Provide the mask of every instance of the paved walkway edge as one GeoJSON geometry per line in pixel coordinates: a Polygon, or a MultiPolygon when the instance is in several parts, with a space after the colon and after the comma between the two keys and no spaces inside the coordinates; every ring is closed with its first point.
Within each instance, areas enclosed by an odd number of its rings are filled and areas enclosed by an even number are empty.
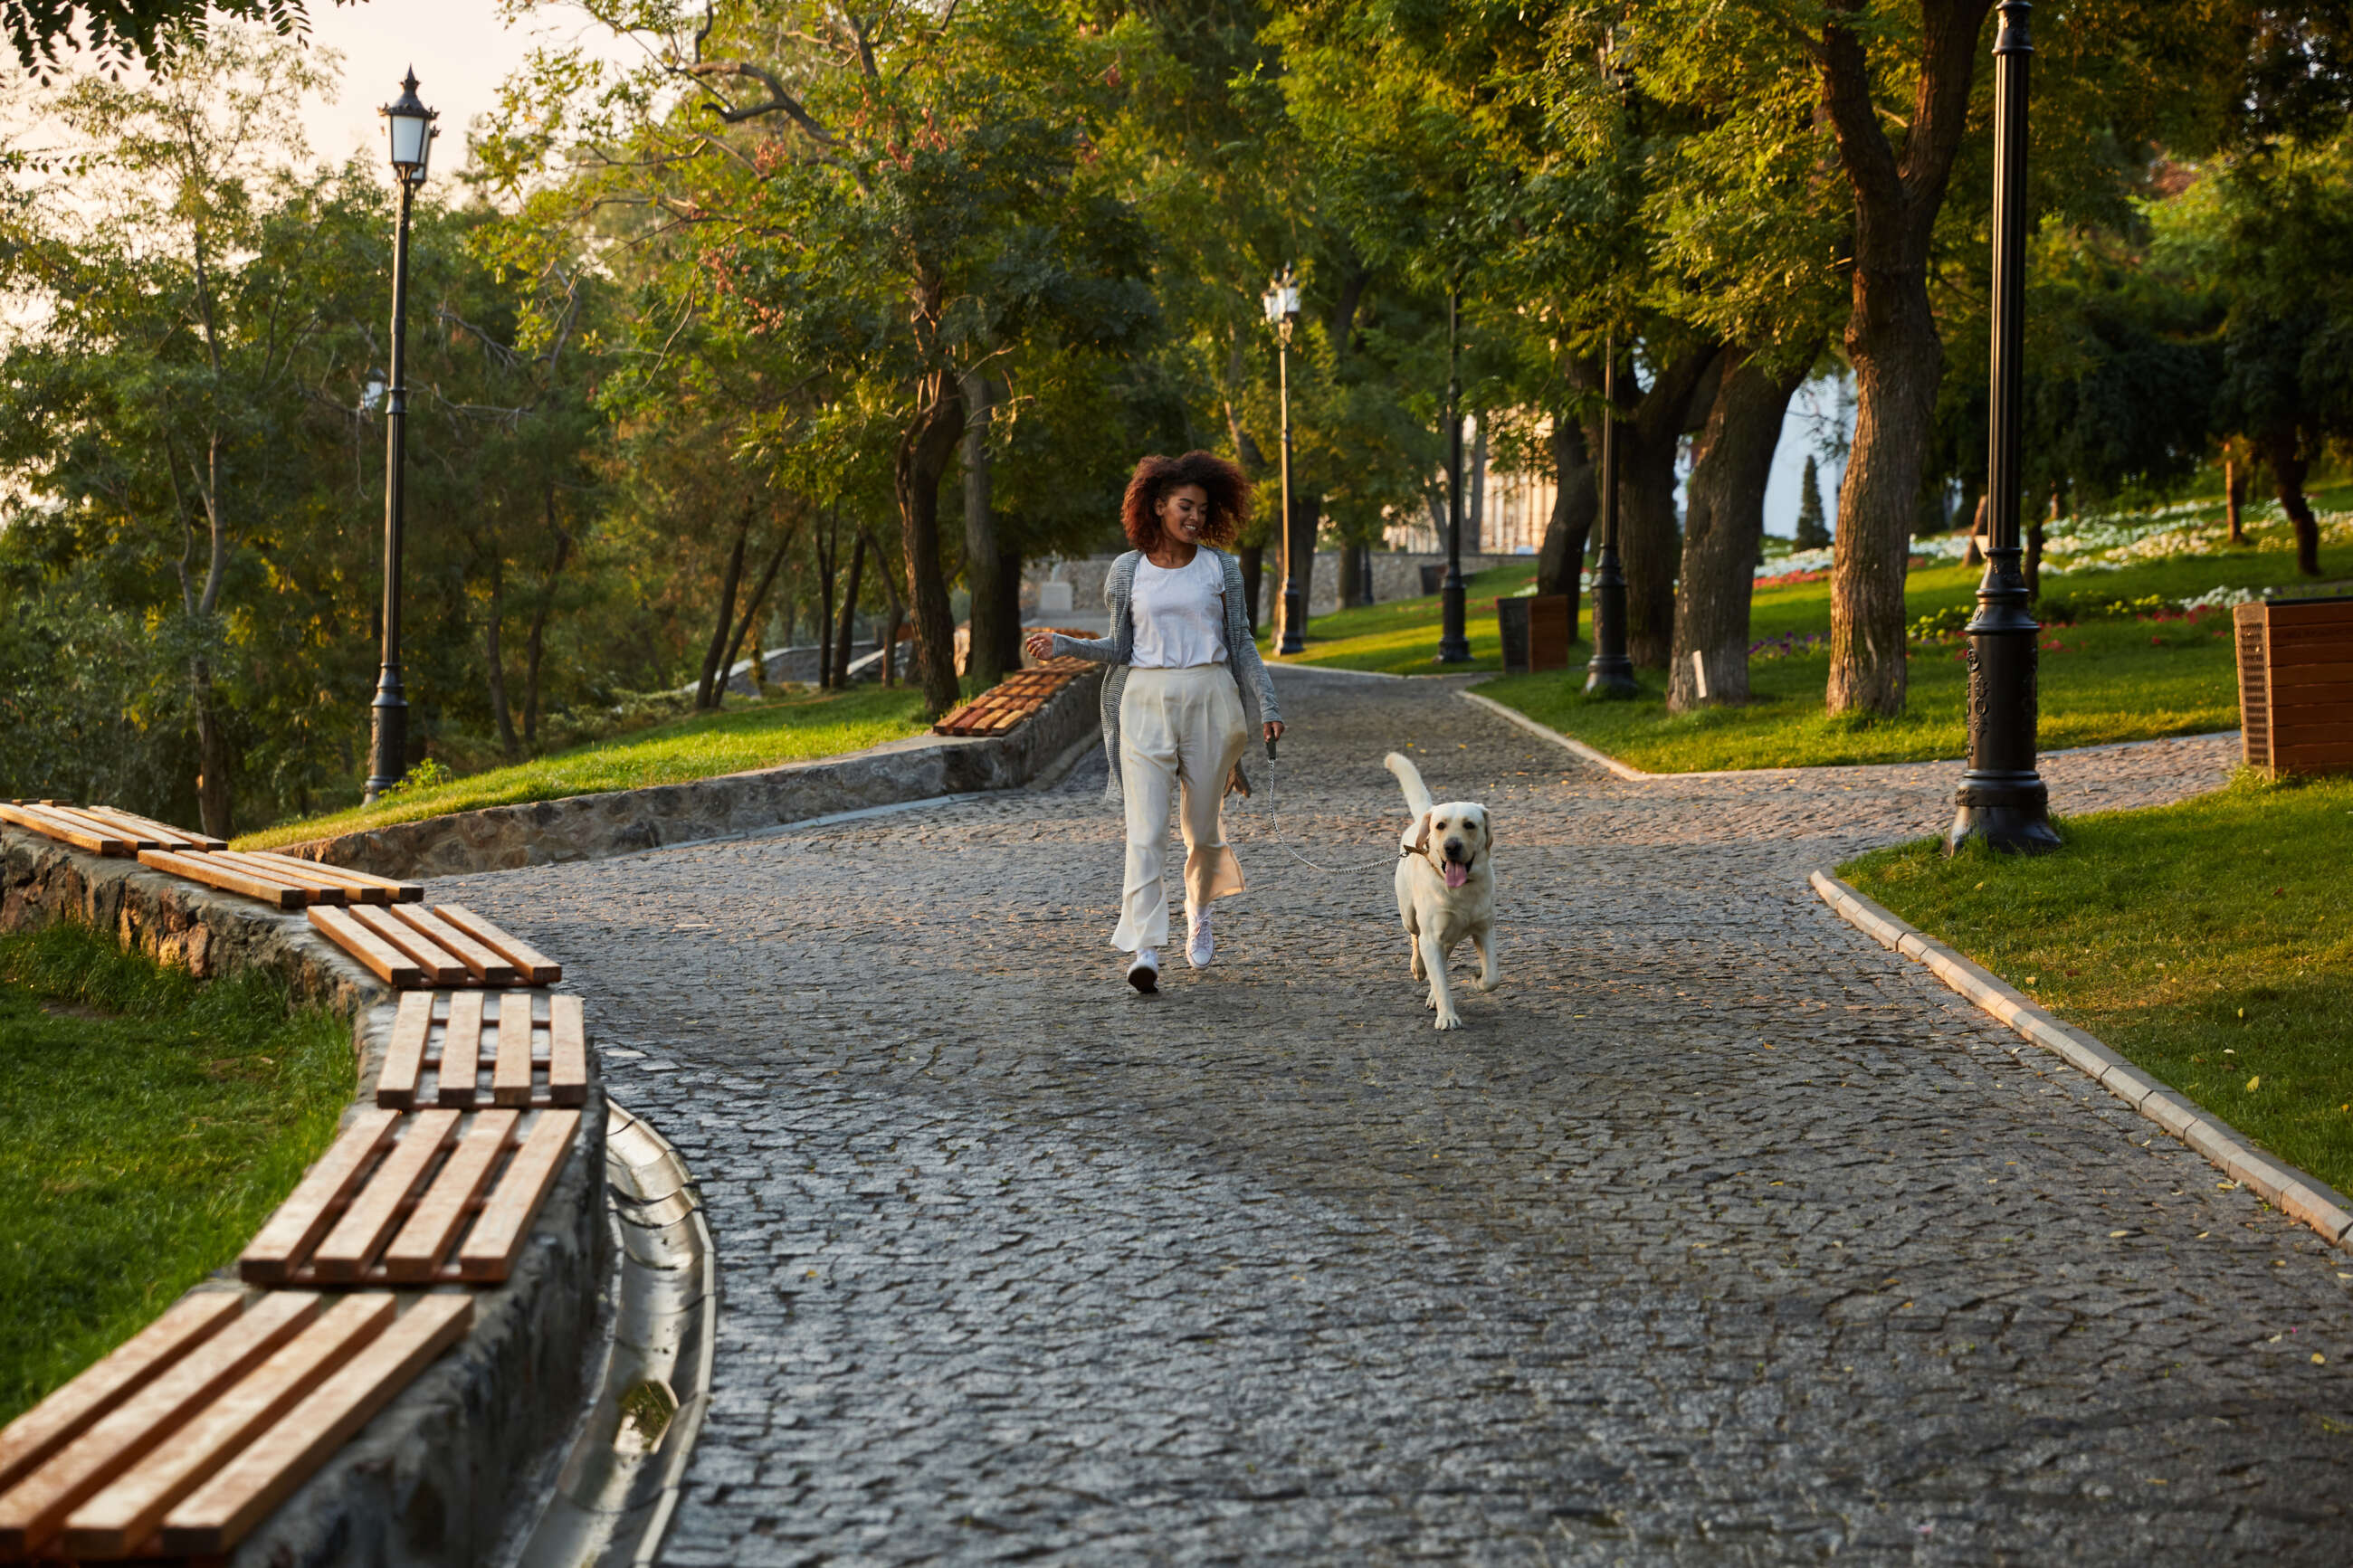
{"type": "Polygon", "coordinates": [[[2280,1210],[2340,1247],[2353,1229],[2353,1204],[2316,1177],[2267,1155],[2234,1129],[2151,1079],[2088,1033],[2067,1026],[2021,993],[1957,952],[1905,922],[1840,879],[1818,870],[1809,879],[1814,889],[1841,917],[1890,950],[1923,963],[1946,984],[2031,1041],[2054,1053],[2280,1210]]]}
{"type": "Polygon", "coordinates": [[[1664,775],[1652,774],[1625,763],[1588,744],[1555,730],[1520,711],[1468,689],[1457,692],[1461,699],[1561,747],[1622,779],[1631,782],[1647,782],[1664,775]]]}

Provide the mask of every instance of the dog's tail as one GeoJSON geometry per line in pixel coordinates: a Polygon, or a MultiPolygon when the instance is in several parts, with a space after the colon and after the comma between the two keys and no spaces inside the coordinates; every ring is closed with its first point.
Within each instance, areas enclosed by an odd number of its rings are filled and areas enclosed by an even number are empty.
{"type": "Polygon", "coordinates": [[[1385,766],[1399,780],[1409,811],[1419,819],[1432,808],[1432,798],[1416,765],[1402,754],[1393,752],[1385,756],[1385,766]]]}

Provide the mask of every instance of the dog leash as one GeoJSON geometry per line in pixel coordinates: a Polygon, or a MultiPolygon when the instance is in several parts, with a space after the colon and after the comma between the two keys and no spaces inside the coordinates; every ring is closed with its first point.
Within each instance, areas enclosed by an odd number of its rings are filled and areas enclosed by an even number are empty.
{"type": "Polygon", "coordinates": [[[1327,874],[1348,874],[1393,866],[1412,852],[1401,846],[1396,856],[1341,868],[1326,867],[1310,859],[1282,837],[1280,827],[1278,807],[1276,741],[1268,738],[1265,742],[1268,763],[1267,784],[1269,825],[1276,844],[1301,864],[1327,874]]]}

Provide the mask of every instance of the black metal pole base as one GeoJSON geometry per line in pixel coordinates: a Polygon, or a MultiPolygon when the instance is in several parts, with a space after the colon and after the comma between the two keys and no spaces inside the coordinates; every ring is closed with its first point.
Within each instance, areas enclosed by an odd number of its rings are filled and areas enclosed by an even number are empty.
{"type": "Polygon", "coordinates": [[[1282,611],[1282,634],[1276,651],[1281,655],[1292,655],[1303,651],[1304,600],[1295,584],[1286,584],[1283,590],[1282,611]]]}
{"type": "Polygon", "coordinates": [[[2048,816],[2047,791],[2039,779],[2029,787],[2013,789],[1991,788],[1965,784],[1954,823],[1946,837],[1944,849],[1948,858],[1974,838],[1995,849],[2018,854],[2042,854],[2061,847],[2063,841],[2048,816]]]}
{"type": "Polygon", "coordinates": [[[1437,661],[1442,663],[1461,663],[1470,661],[1472,655],[1467,637],[1467,582],[1457,566],[1451,565],[1441,586],[1442,629],[1437,661]]]}
{"type": "Polygon", "coordinates": [[[406,708],[398,672],[387,667],[384,671],[372,707],[371,774],[364,786],[364,802],[372,803],[385,791],[398,784],[405,773],[406,708]]]}
{"type": "Polygon", "coordinates": [[[1973,837],[2004,851],[2032,854],[2056,849],[2063,843],[2048,815],[2048,791],[2036,768],[2040,626],[2032,616],[2019,564],[2020,549],[1997,545],[1991,552],[1978,593],[1978,609],[1968,627],[1969,763],[1956,795],[1957,817],[1944,846],[1948,856],[1973,837]]]}
{"type": "Polygon", "coordinates": [[[1585,692],[1589,697],[1609,700],[1633,699],[1641,693],[1625,642],[1626,587],[1613,552],[1605,551],[1591,592],[1594,652],[1589,660],[1585,692]]]}

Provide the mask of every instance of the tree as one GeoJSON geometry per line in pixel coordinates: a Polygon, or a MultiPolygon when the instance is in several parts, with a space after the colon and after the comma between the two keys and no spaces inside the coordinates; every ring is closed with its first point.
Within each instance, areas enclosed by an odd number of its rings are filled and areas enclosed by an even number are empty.
{"type": "Polygon", "coordinates": [[[96,65],[111,78],[141,62],[169,71],[207,41],[212,16],[264,22],[282,38],[307,30],[307,0],[11,0],[0,8],[0,23],[26,73],[47,80],[65,69],[58,45],[79,43],[96,65]]]}
{"type": "Polygon", "coordinates": [[[1803,472],[1799,512],[1795,527],[1793,544],[1797,550],[1817,550],[1831,546],[1831,539],[1826,521],[1820,490],[1817,458],[1810,453],[1807,458],[1803,472]]]}

